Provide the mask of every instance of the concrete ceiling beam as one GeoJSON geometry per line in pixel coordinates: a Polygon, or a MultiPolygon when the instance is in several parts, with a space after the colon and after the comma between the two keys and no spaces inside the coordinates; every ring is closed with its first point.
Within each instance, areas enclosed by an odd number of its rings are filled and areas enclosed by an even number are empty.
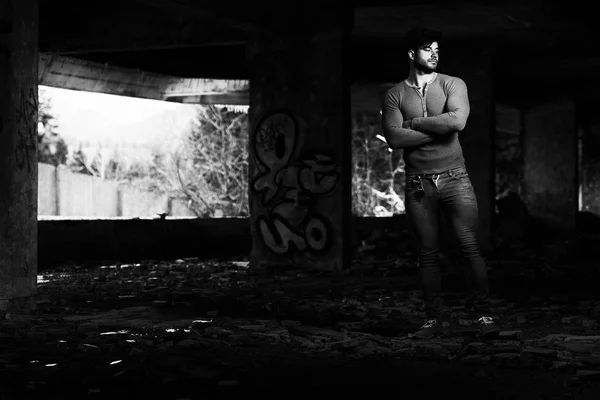
{"type": "Polygon", "coordinates": [[[249,89],[249,81],[239,80],[197,79],[175,77],[91,62],[70,57],[56,56],[41,53],[39,57],[38,80],[39,85],[69,89],[167,101],[178,101],[182,98],[196,97],[201,100],[204,95],[223,95],[240,92],[245,94],[249,89]]]}
{"type": "MultiPolygon", "coordinates": [[[[187,104],[212,104],[249,105],[249,95],[250,83],[246,80],[193,79],[189,78],[181,78],[91,62],[70,57],[56,56],[45,54],[40,54],[38,84],[44,86],[133,97],[175,102],[187,104]]],[[[359,111],[380,112],[381,96],[393,83],[388,84],[356,84],[351,87],[353,110],[359,111]]]]}
{"type": "Polygon", "coordinates": [[[203,104],[207,105],[212,104],[216,105],[219,104],[233,105],[244,106],[248,106],[250,101],[250,95],[249,91],[243,92],[238,92],[221,94],[207,94],[192,96],[177,96],[169,97],[166,101],[176,102],[186,104],[203,104]]]}

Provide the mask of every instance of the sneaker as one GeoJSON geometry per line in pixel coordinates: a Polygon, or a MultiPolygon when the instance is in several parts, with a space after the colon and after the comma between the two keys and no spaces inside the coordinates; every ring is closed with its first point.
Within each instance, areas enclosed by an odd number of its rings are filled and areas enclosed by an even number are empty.
{"type": "Polygon", "coordinates": [[[479,318],[478,322],[480,326],[479,332],[482,337],[490,336],[498,333],[499,329],[494,322],[492,317],[489,317],[483,316],[479,318]]]}
{"type": "Polygon", "coordinates": [[[441,335],[442,331],[442,327],[437,320],[433,319],[427,321],[416,333],[412,334],[412,337],[423,339],[430,339],[441,335]]]}

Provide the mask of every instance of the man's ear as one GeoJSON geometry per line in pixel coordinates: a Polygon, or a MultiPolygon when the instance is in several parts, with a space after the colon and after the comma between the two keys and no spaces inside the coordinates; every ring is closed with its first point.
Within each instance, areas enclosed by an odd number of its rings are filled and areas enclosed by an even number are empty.
{"type": "Polygon", "coordinates": [[[409,50],[408,53],[408,55],[409,59],[414,61],[414,52],[413,50],[409,50]]]}

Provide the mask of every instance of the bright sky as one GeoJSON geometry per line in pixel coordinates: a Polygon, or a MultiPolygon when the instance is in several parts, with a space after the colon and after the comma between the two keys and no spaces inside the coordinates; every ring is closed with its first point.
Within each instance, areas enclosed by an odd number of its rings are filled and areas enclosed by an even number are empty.
{"type": "Polygon", "coordinates": [[[174,135],[179,135],[184,128],[195,116],[195,107],[191,105],[113,95],[40,86],[50,97],[52,105],[52,112],[56,118],[58,127],[57,131],[66,138],[77,138],[81,140],[101,140],[105,139],[141,143],[151,142],[174,135]]]}

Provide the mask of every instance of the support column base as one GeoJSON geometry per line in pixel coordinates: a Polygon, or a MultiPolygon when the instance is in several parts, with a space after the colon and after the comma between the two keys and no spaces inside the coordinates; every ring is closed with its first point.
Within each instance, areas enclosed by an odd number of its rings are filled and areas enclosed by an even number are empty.
{"type": "Polygon", "coordinates": [[[26,313],[30,312],[35,311],[37,307],[36,298],[33,296],[29,296],[27,297],[22,297],[11,299],[0,299],[0,319],[4,318],[7,313],[26,313]]]}

